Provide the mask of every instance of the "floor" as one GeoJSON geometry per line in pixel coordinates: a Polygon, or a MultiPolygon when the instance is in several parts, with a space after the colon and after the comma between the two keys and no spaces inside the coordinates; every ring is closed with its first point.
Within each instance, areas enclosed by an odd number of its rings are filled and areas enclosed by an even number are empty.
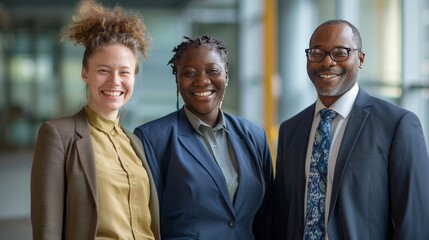
{"type": "Polygon", "coordinates": [[[0,152],[0,240],[32,240],[32,232],[30,217],[30,180],[32,157],[32,151],[10,151],[8,152],[0,152]]]}
{"type": "Polygon", "coordinates": [[[14,219],[0,220],[0,239],[5,240],[31,240],[32,238],[31,231],[32,231],[31,227],[31,223],[29,218],[24,218],[26,219],[14,219]]]}

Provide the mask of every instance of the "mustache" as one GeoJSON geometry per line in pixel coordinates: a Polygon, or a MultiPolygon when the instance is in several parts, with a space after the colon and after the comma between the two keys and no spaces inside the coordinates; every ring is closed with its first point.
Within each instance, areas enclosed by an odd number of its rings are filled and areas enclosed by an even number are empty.
{"type": "Polygon", "coordinates": [[[335,68],[330,68],[322,67],[318,69],[314,72],[319,75],[322,74],[326,74],[326,73],[338,75],[343,75],[344,73],[345,72],[341,69],[335,68]]]}

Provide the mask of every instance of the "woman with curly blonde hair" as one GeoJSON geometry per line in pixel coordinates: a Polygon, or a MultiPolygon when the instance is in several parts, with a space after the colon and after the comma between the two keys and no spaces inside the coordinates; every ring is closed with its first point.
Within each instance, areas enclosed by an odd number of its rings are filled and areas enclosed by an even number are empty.
{"type": "Polygon", "coordinates": [[[138,13],[125,10],[119,7],[107,8],[93,2],[86,2],[79,7],[78,14],[74,16],[70,24],[63,33],[63,37],[84,46],[81,76],[87,87],[88,93],[88,102],[79,112],[71,116],[49,121],[40,126],[34,153],[31,177],[31,216],[33,231],[33,239],[160,239],[159,232],[158,199],[150,170],[147,164],[141,143],[134,134],[120,126],[119,109],[129,101],[133,92],[135,78],[139,70],[140,55],[146,57],[148,45],[146,27],[138,13]]]}

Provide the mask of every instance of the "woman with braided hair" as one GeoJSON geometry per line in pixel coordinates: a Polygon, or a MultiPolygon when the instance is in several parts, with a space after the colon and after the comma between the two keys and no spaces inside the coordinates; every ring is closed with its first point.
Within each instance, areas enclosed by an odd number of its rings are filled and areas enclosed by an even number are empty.
{"type": "Polygon", "coordinates": [[[174,55],[170,61],[176,81],[178,98],[180,93],[185,105],[177,111],[136,128],[134,132],[143,142],[145,153],[157,187],[160,204],[161,239],[245,240],[260,239],[270,239],[270,222],[268,207],[269,189],[273,179],[271,157],[264,130],[259,126],[246,120],[222,111],[221,106],[229,80],[227,58],[227,51],[221,42],[208,36],[201,36],[194,39],[186,37],[184,41],[173,49],[174,55]]]}
{"type": "Polygon", "coordinates": [[[87,87],[88,103],[75,115],[46,122],[40,127],[34,153],[31,177],[31,216],[33,232],[33,239],[53,240],[64,239],[160,239],[159,233],[158,200],[153,178],[147,163],[141,142],[133,133],[123,128],[120,123],[119,109],[129,101],[133,92],[135,78],[139,70],[140,55],[146,57],[148,36],[141,16],[137,13],[117,7],[110,9],[89,1],[80,6],[78,14],[74,16],[70,24],[63,33],[64,37],[84,46],[81,76],[87,87]]]}

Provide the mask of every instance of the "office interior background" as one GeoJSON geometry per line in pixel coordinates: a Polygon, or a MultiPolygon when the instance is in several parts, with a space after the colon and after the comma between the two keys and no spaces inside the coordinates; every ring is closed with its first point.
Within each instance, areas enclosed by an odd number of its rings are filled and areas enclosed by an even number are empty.
{"type": "MultiPolygon", "coordinates": [[[[228,50],[230,80],[222,110],[250,119],[264,127],[269,137],[272,152],[275,156],[278,123],[297,113],[316,100],[315,91],[306,73],[306,59],[304,50],[315,27],[325,20],[336,18],[342,18],[350,21],[360,30],[366,59],[358,81],[359,85],[374,95],[392,102],[414,112],[419,116],[428,142],[429,124],[429,1],[425,0],[99,0],[103,5],[112,7],[117,5],[141,11],[152,39],[151,48],[147,60],[141,62],[141,70],[136,80],[134,94],[131,100],[121,112],[122,125],[131,130],[143,123],[176,110],[176,89],[175,80],[167,63],[172,56],[172,49],[183,40],[183,36],[210,35],[224,42],[228,50]]],[[[86,102],[86,89],[80,76],[83,48],[68,42],[60,42],[59,33],[69,22],[79,2],[74,0],[0,0],[0,239],[31,239],[30,206],[30,174],[33,148],[39,126],[49,119],[70,115],[79,110],[86,102]]]]}

